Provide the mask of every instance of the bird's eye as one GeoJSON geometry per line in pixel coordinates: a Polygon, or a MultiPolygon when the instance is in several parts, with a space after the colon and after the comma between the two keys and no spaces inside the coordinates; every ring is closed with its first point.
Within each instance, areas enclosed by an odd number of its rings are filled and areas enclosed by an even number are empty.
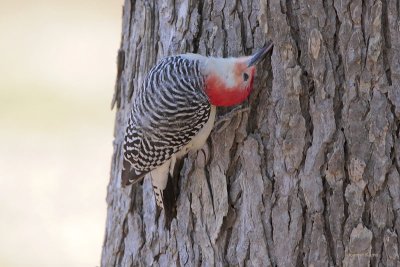
{"type": "Polygon", "coordinates": [[[244,81],[247,81],[249,79],[249,75],[247,73],[243,73],[243,77],[244,81]]]}

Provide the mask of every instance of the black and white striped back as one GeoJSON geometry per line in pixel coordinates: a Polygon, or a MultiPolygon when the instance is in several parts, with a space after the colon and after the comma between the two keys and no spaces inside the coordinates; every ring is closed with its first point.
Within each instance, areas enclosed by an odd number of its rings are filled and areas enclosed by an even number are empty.
{"type": "Polygon", "coordinates": [[[136,93],[125,136],[124,151],[124,169],[122,175],[123,183],[127,184],[136,181],[155,168],[161,165],[168,160],[183,147],[190,142],[195,135],[203,128],[209,117],[211,106],[207,96],[204,91],[204,78],[201,72],[201,63],[199,58],[191,58],[185,55],[164,58],[150,70],[142,86],[136,93]]]}

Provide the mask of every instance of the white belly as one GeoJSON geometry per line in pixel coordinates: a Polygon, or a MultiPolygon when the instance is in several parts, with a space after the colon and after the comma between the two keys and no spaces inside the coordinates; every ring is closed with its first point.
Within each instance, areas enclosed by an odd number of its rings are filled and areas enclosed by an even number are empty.
{"type": "Polygon", "coordinates": [[[203,147],[205,143],[213,128],[215,120],[216,112],[216,106],[212,105],[208,121],[206,123],[204,126],[190,142],[179,152],[175,155],[179,158],[183,156],[190,151],[196,151],[203,147]]]}
{"type": "Polygon", "coordinates": [[[173,155],[170,159],[160,166],[155,169],[151,171],[152,181],[156,199],[156,202],[159,207],[163,208],[163,192],[166,187],[168,179],[169,173],[172,177],[174,168],[177,158],[180,159],[190,151],[195,151],[202,148],[211,132],[212,128],[213,128],[216,114],[216,106],[211,106],[210,116],[208,120],[204,126],[190,142],[177,153],[173,155]]]}

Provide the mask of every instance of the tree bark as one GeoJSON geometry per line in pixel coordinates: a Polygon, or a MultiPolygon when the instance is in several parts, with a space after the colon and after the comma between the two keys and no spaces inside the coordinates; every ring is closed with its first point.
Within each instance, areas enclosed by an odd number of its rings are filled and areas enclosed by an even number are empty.
{"type": "Polygon", "coordinates": [[[115,129],[114,152],[107,198],[108,212],[101,266],[369,266],[399,266],[400,196],[400,8],[398,0],[319,0],[278,1],[254,0],[227,1],[211,0],[124,1],[122,39],[118,57],[118,73],[113,104],[117,106],[115,129]],[[158,215],[150,181],[147,177],[141,185],[121,189],[120,180],[123,136],[132,100],[133,91],[140,86],[147,72],[156,61],[167,55],[191,52],[212,56],[230,56],[249,55],[271,38],[274,43],[273,55],[258,68],[254,89],[249,100],[243,106],[249,109],[231,114],[228,109],[219,109],[219,118],[229,113],[231,118],[214,129],[203,152],[188,155],[181,173],[176,217],[172,222],[170,230],[164,229],[164,214],[158,215]]]}

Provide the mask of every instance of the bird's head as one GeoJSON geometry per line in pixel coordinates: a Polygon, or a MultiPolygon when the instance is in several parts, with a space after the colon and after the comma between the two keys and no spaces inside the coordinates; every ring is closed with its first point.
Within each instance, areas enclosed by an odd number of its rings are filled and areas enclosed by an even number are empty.
{"type": "Polygon", "coordinates": [[[206,68],[206,77],[205,82],[206,86],[205,91],[210,100],[211,104],[218,106],[230,106],[238,104],[244,101],[249,95],[253,87],[253,83],[255,74],[255,65],[262,60],[271,49],[273,45],[271,44],[264,47],[251,56],[235,58],[211,58],[207,61],[206,68]]]}

